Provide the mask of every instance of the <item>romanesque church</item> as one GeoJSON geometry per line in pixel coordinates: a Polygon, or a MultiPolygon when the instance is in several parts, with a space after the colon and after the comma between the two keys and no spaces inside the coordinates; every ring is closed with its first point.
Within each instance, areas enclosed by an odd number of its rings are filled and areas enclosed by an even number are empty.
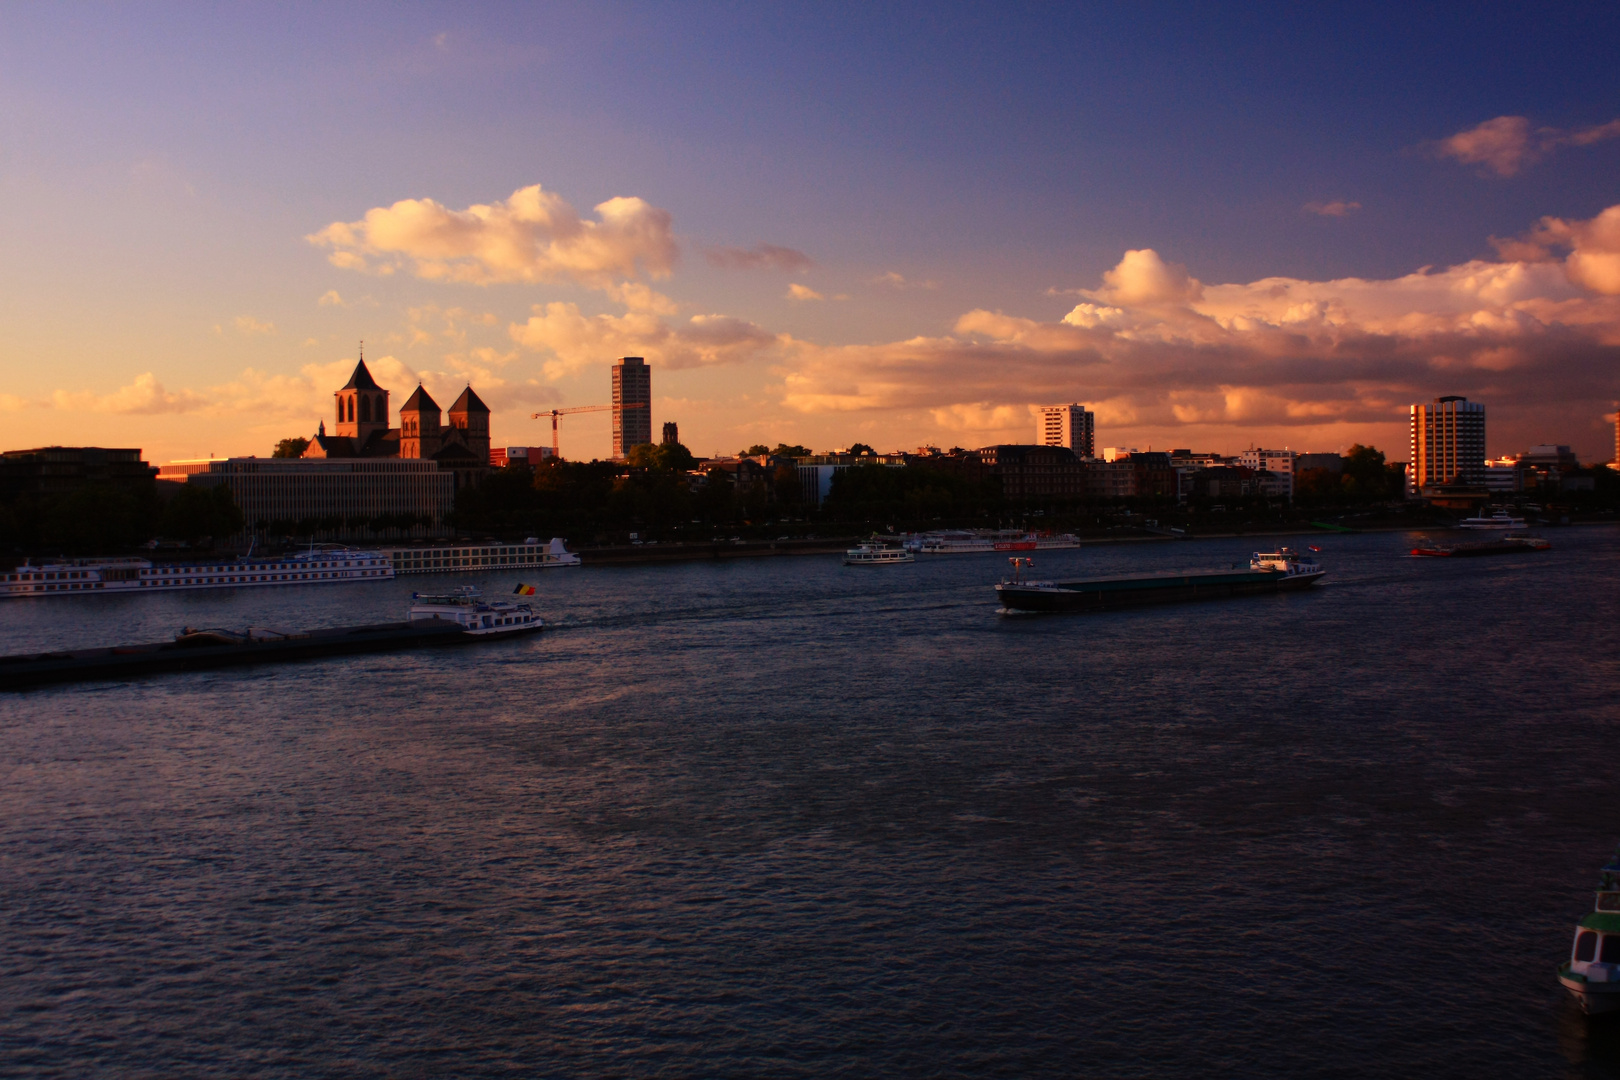
{"type": "Polygon", "coordinates": [[[441,424],[441,409],[420,384],[399,411],[400,426],[389,426],[389,392],[378,386],[361,357],[348,383],[336,393],[336,433],[328,435],[323,421],[304,453],[304,458],[385,458],[434,460],[443,469],[455,471],[457,488],[475,483],[490,470],[490,410],[468,385],[448,411],[448,428],[441,424]]]}

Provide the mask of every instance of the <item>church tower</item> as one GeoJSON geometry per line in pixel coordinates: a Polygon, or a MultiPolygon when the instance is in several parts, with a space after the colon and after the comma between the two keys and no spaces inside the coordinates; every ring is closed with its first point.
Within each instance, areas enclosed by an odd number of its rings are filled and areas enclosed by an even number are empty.
{"type": "Polygon", "coordinates": [[[389,429],[388,416],[388,392],[376,383],[364,362],[362,353],[356,368],[347,384],[335,393],[337,417],[335,435],[354,439],[355,452],[360,453],[374,432],[386,433],[389,429]]]}
{"type": "Polygon", "coordinates": [[[480,463],[488,463],[490,458],[490,410],[469,385],[450,408],[448,415],[451,428],[458,430],[463,442],[477,457],[480,463]]]}
{"type": "MultiPolygon", "coordinates": [[[[399,456],[403,459],[421,459],[432,458],[442,448],[441,409],[420,384],[400,410],[399,456]]],[[[487,434],[487,415],[484,428],[487,434]]]]}

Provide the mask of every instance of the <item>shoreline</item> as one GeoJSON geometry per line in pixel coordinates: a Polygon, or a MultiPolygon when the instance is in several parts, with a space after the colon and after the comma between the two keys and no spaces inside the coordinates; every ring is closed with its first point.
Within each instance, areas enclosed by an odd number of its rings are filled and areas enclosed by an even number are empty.
{"type": "MultiPolygon", "coordinates": [[[[863,536],[765,541],[688,543],[670,542],[577,549],[582,567],[627,565],[803,555],[840,554],[868,538],[863,536]]],[[[1457,527],[1426,525],[1378,525],[1341,531],[1307,526],[1288,526],[1270,530],[1237,531],[1188,535],[1149,534],[1117,536],[1080,537],[1080,547],[1124,544],[1269,537],[1315,536],[1326,537],[1378,533],[1441,531],[1467,533],[1457,527]]],[[[1549,526],[1554,528],[1614,524],[1610,522],[1573,522],[1568,525],[1549,526]]]]}

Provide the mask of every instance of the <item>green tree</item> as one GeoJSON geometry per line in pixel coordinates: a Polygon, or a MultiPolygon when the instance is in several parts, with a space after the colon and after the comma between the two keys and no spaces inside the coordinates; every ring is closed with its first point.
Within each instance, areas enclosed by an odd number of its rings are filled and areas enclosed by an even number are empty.
{"type": "Polygon", "coordinates": [[[1350,498],[1367,501],[1375,501],[1393,498],[1398,492],[1400,470],[1387,465],[1384,453],[1372,447],[1356,444],[1346,452],[1341,480],[1342,491],[1350,498]]]}
{"type": "Polygon", "coordinates": [[[696,460],[688,448],[678,442],[654,444],[650,443],[636,445],[627,452],[626,461],[631,467],[669,472],[686,472],[696,468],[696,460]]]}
{"type": "Polygon", "coordinates": [[[792,457],[801,457],[812,456],[812,451],[802,445],[779,443],[777,447],[770,452],[773,456],[792,457]]]}
{"type": "Polygon", "coordinates": [[[873,447],[867,444],[857,442],[848,448],[848,453],[852,455],[875,455],[876,453],[873,447]]]}
{"type": "Polygon", "coordinates": [[[738,457],[745,457],[763,455],[770,453],[770,449],[763,444],[754,444],[748,448],[739,452],[738,457]]]}
{"type": "Polygon", "coordinates": [[[295,459],[301,457],[310,444],[310,439],[302,437],[292,437],[279,440],[271,456],[275,458],[288,458],[295,459]]]}
{"type": "Polygon", "coordinates": [[[165,537],[194,543],[205,537],[221,540],[243,531],[245,524],[244,516],[235,503],[229,488],[223,485],[203,485],[186,483],[163,510],[162,532],[165,537]]]}
{"type": "Polygon", "coordinates": [[[802,487],[797,470],[790,465],[779,465],[773,477],[776,499],[779,505],[786,506],[796,505],[802,501],[802,487]]]}
{"type": "Polygon", "coordinates": [[[139,489],[101,484],[86,484],[67,494],[43,503],[38,512],[36,541],[43,549],[78,554],[109,554],[135,547],[150,537],[155,513],[155,497],[139,489]]]}
{"type": "Polygon", "coordinates": [[[1325,502],[1330,501],[1340,494],[1341,475],[1326,468],[1313,468],[1300,471],[1295,478],[1295,498],[1325,502]]]}

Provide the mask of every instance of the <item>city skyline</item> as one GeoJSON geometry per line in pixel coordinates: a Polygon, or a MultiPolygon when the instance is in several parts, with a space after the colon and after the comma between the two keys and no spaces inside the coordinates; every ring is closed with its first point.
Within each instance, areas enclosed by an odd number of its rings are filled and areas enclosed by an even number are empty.
{"type": "MultiPolygon", "coordinates": [[[[758,442],[898,447],[1026,442],[1040,404],[1084,400],[1096,411],[1097,444],[1237,450],[1248,444],[1331,451],[1368,441],[1403,457],[1409,405],[1456,393],[1490,408],[1489,455],[1555,441],[1594,461],[1612,456],[1620,313],[1620,98],[1600,58],[1616,17],[1568,8],[1461,20],[1393,9],[1363,26],[1270,13],[1215,17],[1190,11],[963,14],[923,28],[903,13],[849,13],[829,21],[795,8],[734,19],[714,9],[561,6],[542,9],[358,9],[279,20],[271,10],[91,9],[74,21],[22,8],[1,16],[0,176],[8,187],[3,409],[17,445],[141,445],[153,460],[267,452],[280,438],[312,435],[364,337],[377,379],[449,399],[471,381],[491,404],[495,443],[542,444],[540,409],[607,403],[613,362],[637,354],[660,371],[652,409],[702,454],[758,442]]],[[[604,413],[570,420],[581,457],[609,457],[609,418],[604,413]]]]}

